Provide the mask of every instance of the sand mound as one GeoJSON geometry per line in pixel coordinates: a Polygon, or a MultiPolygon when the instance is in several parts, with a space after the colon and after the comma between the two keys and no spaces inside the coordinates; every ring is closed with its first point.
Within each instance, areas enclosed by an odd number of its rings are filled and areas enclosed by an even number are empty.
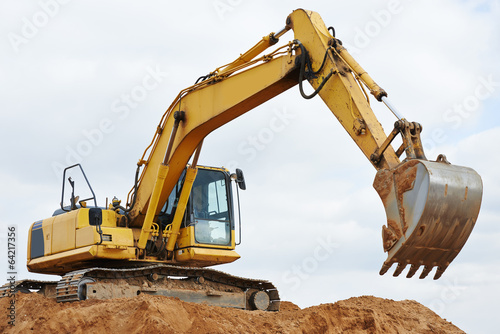
{"type": "MultiPolygon", "coordinates": [[[[281,312],[246,311],[189,303],[173,298],[143,295],[131,299],[91,300],[62,304],[35,293],[16,295],[16,319],[15,326],[10,326],[4,318],[0,324],[0,333],[161,333],[355,333],[465,333],[458,328],[422,305],[414,301],[395,301],[369,296],[356,297],[330,304],[322,304],[318,306],[302,309],[290,302],[282,302],[281,312]]],[[[9,305],[9,298],[1,298],[0,303],[1,310],[5,310],[9,305]]]]}

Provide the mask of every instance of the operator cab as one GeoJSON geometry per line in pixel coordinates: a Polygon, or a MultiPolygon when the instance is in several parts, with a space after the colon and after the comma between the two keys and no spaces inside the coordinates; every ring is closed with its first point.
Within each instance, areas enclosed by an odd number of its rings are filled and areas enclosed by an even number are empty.
{"type": "MultiPolygon", "coordinates": [[[[205,167],[199,166],[195,180],[192,186],[191,192],[182,223],[178,243],[178,249],[195,246],[196,247],[219,247],[234,249],[235,245],[235,223],[231,182],[231,176],[227,170],[219,168],[205,167]]],[[[158,219],[162,229],[169,225],[173,220],[185,178],[186,173],[185,170],[182,174],[163,207],[158,219]]]]}

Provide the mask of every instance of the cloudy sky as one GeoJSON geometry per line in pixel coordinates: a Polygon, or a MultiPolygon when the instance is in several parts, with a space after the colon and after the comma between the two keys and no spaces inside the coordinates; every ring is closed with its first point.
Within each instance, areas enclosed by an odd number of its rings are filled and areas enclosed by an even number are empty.
{"type": "MultiPolygon", "coordinates": [[[[204,143],[200,164],[244,169],[248,190],[242,193],[243,243],[237,250],[243,259],[219,268],[235,275],[269,279],[279,288],[282,298],[305,307],[367,294],[396,300],[415,299],[470,333],[494,333],[497,327],[500,274],[499,187],[497,145],[500,140],[499,116],[495,113],[500,104],[500,68],[497,61],[500,50],[500,1],[473,0],[451,1],[319,1],[297,2],[222,0],[172,2],[160,1],[76,1],[60,0],[20,1],[5,0],[0,3],[0,100],[1,106],[0,237],[4,246],[8,226],[17,225],[18,277],[44,278],[25,271],[27,231],[32,222],[50,216],[60,203],[61,166],[81,162],[101,204],[114,196],[124,199],[133,182],[135,166],[152,137],[162,114],[180,90],[194,83],[197,78],[238,57],[263,36],[282,28],[289,13],[304,6],[319,13],[360,63],[389,94],[391,100],[407,118],[424,124],[423,139],[428,159],[444,152],[451,163],[472,167],[483,177],[484,193],[481,213],[467,245],[439,281],[377,275],[384,258],[380,234],[386,216],[380,200],[371,185],[376,172],[319,98],[304,101],[295,87],[211,134],[204,143]]],[[[384,107],[371,102],[387,133],[395,119],[384,107]]],[[[0,260],[0,272],[8,272],[5,246],[0,260]]],[[[291,31],[281,39],[282,43],[294,38],[291,31]]]]}

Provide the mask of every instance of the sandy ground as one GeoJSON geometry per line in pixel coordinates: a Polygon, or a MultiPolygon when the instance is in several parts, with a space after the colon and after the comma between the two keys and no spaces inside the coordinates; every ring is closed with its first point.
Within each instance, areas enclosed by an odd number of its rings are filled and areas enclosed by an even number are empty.
{"type": "MultiPolygon", "coordinates": [[[[89,300],[63,304],[35,293],[16,295],[16,317],[15,326],[7,324],[8,320],[4,315],[0,324],[0,333],[161,333],[393,333],[465,333],[418,302],[408,300],[396,301],[369,296],[356,297],[330,304],[324,304],[303,309],[289,302],[282,302],[281,312],[248,311],[216,307],[184,302],[174,298],[144,295],[129,299],[102,300],[89,300]]],[[[9,298],[1,298],[0,305],[2,311],[8,313],[9,298]]]]}

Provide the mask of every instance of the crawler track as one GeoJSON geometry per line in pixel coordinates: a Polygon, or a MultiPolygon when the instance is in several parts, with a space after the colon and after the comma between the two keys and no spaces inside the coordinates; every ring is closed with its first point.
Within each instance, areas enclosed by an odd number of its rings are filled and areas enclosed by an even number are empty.
{"type": "MultiPolygon", "coordinates": [[[[156,264],[142,267],[130,268],[100,268],[98,267],[78,270],[67,273],[57,283],[56,290],[56,298],[58,302],[71,302],[80,300],[81,293],[79,291],[85,283],[93,280],[97,282],[104,280],[139,278],[147,278],[154,274],[164,276],[175,278],[202,278],[205,280],[239,288],[243,290],[254,290],[266,292],[269,297],[269,304],[268,311],[278,311],[280,304],[279,294],[276,288],[271,282],[264,280],[244,278],[228,274],[214,269],[183,267],[160,264],[156,264]]],[[[15,288],[20,291],[21,288],[30,289],[43,289],[47,283],[53,285],[57,282],[40,281],[28,280],[24,280],[15,282],[15,288]]],[[[5,285],[0,288],[0,297],[8,295],[11,290],[11,285],[5,285]]]]}

